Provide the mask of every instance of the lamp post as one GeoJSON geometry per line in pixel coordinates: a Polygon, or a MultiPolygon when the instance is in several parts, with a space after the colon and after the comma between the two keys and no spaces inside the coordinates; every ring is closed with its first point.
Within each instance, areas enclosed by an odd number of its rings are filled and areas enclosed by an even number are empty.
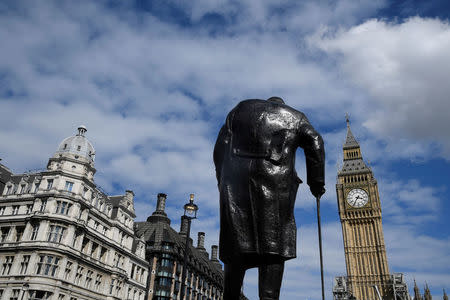
{"type": "Polygon", "coordinates": [[[189,247],[190,228],[192,219],[196,219],[197,216],[198,206],[192,202],[194,202],[194,194],[190,194],[190,198],[189,202],[184,205],[184,215],[183,215],[187,220],[188,224],[187,228],[185,244],[184,258],[184,262],[182,274],[180,297],[180,300],[184,300],[183,299],[185,295],[185,289],[187,286],[185,287],[185,283],[187,271],[187,262],[189,247]]]}

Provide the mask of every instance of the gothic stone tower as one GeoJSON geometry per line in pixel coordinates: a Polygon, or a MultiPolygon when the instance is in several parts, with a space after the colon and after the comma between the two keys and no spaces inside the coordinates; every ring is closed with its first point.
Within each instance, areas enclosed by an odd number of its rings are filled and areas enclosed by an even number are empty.
{"type": "Polygon", "coordinates": [[[373,285],[378,287],[382,299],[391,299],[391,292],[389,288],[389,273],[382,226],[381,213],[381,206],[376,179],[374,177],[372,171],[363,160],[360,148],[350,129],[349,121],[347,117],[347,136],[343,148],[343,154],[344,160],[342,169],[338,173],[336,186],[338,207],[342,228],[349,290],[357,300],[374,300],[378,299],[373,285]]]}

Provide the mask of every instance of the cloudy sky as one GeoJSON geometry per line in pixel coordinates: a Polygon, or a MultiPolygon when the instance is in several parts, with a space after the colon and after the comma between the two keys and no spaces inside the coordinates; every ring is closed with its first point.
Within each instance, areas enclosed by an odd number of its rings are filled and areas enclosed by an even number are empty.
{"type": "MultiPolygon", "coordinates": [[[[177,229],[183,205],[194,192],[200,209],[198,220],[193,221],[193,236],[198,231],[206,231],[207,246],[218,243],[218,198],[212,156],[215,139],[228,111],[242,99],[280,96],[290,105],[306,113],[312,123],[325,139],[327,158],[327,191],[322,200],[322,217],[327,299],[331,299],[332,278],[346,273],[341,232],[336,203],[335,185],[337,168],[342,162],[342,146],[345,136],[345,112],[349,113],[353,132],[360,142],[365,160],[369,160],[379,184],[383,209],[383,222],[390,272],[404,272],[411,291],[414,277],[421,287],[428,282],[434,296],[441,298],[443,288],[450,289],[450,228],[448,219],[450,204],[448,181],[450,173],[450,33],[448,1],[326,0],[244,0],[28,1],[0,1],[0,158],[14,173],[43,168],[63,138],[74,134],[78,125],[83,124],[88,128],[87,135],[96,149],[96,182],[111,194],[123,193],[125,189],[135,190],[138,220],[143,220],[154,211],[157,192],[168,193],[167,211],[177,229]]],[[[302,186],[298,193],[295,211],[298,228],[298,258],[287,263],[280,299],[320,299],[320,283],[315,203],[306,186],[302,186]]],[[[247,271],[244,291],[250,299],[257,299],[257,271],[247,271]]],[[[299,150],[297,166],[300,177],[305,178],[303,153],[299,150]]]]}

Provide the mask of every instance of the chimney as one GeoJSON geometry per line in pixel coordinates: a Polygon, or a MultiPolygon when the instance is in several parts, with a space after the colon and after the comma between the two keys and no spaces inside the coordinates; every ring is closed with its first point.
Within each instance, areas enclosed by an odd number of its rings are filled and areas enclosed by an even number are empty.
{"type": "Polygon", "coordinates": [[[134,192],[130,190],[126,190],[125,198],[131,202],[133,202],[134,196],[134,192]]]}
{"type": "Polygon", "coordinates": [[[182,235],[186,236],[187,234],[189,223],[188,225],[189,221],[188,217],[184,216],[181,216],[180,232],[178,232],[182,235]]]}
{"type": "Polygon", "coordinates": [[[211,250],[211,261],[217,261],[218,263],[218,246],[216,245],[212,245],[211,250]]]}
{"type": "Polygon", "coordinates": [[[218,246],[216,245],[212,245],[211,250],[211,257],[210,261],[220,270],[222,270],[222,266],[218,258],[218,246]]]}
{"type": "Polygon", "coordinates": [[[204,245],[205,239],[205,233],[203,232],[198,232],[198,236],[197,249],[203,249],[203,250],[205,249],[204,245]]]}
{"type": "Polygon", "coordinates": [[[163,193],[159,193],[157,197],[157,203],[156,208],[152,215],[147,218],[147,222],[155,223],[160,222],[166,223],[170,225],[170,220],[165,212],[165,207],[167,195],[163,193]]]}
{"type": "Polygon", "coordinates": [[[159,193],[157,197],[157,206],[155,211],[153,214],[161,215],[166,216],[168,215],[165,212],[165,206],[167,195],[163,193],[159,193]]]}

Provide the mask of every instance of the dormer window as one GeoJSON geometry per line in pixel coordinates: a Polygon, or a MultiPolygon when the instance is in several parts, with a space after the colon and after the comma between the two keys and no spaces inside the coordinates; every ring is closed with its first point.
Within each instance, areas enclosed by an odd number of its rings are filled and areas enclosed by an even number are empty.
{"type": "Polygon", "coordinates": [[[64,144],[64,146],[63,150],[66,150],[67,148],[67,144],[64,144]]]}
{"type": "Polygon", "coordinates": [[[52,187],[53,183],[53,179],[47,179],[47,190],[50,190],[52,187]]]}
{"type": "Polygon", "coordinates": [[[7,186],[7,189],[6,194],[9,195],[12,193],[12,185],[8,185],[10,186],[7,186]]]}
{"type": "Polygon", "coordinates": [[[81,145],[77,146],[77,151],[80,151],[81,150],[81,146],[79,146],[81,145]]]}
{"type": "Polygon", "coordinates": [[[73,187],[73,184],[75,183],[68,181],[66,181],[65,186],[65,190],[71,192],[73,187]]]}
{"type": "Polygon", "coordinates": [[[35,185],[34,192],[35,194],[38,190],[40,183],[41,182],[36,182],[35,185]]]}
{"type": "Polygon", "coordinates": [[[20,193],[21,194],[23,194],[25,191],[26,185],[25,184],[21,184],[20,193]]]}

